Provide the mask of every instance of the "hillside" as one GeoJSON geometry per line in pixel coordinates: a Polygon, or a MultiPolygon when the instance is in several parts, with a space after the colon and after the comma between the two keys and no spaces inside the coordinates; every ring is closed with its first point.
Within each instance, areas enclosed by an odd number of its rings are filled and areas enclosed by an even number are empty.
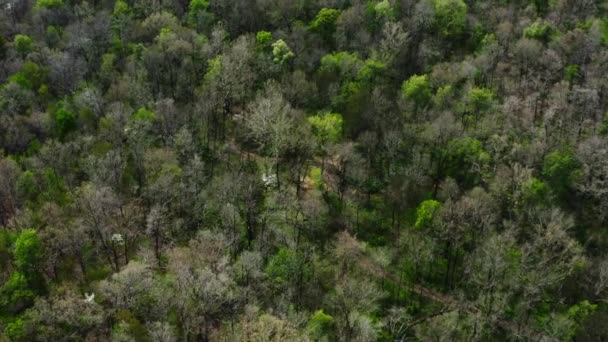
{"type": "Polygon", "coordinates": [[[608,341],[608,1],[591,0],[0,0],[0,342],[16,341],[252,341],[353,341],[608,341]]]}

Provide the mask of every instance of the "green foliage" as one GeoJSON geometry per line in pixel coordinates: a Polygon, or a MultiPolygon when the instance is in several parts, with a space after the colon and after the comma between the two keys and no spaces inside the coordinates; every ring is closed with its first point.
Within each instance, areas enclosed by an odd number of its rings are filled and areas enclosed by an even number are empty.
{"type": "Polygon", "coordinates": [[[273,61],[278,64],[284,64],[292,58],[296,56],[289,47],[284,40],[280,39],[272,44],[273,61]]]}
{"type": "Polygon", "coordinates": [[[608,116],[601,118],[606,100],[605,70],[608,42],[608,23],[603,2],[566,0],[494,1],[450,0],[251,0],[109,1],[23,0],[8,8],[2,25],[10,42],[0,35],[0,311],[0,341],[103,340],[168,341],[181,340],[333,341],[470,340],[606,340],[608,262],[605,257],[608,190],[608,116]],[[446,300],[465,311],[439,315],[446,300]]]}
{"type": "Polygon", "coordinates": [[[12,255],[12,249],[14,237],[14,234],[10,232],[6,229],[0,229],[0,269],[8,269],[10,260],[12,255]]]}
{"type": "Polygon", "coordinates": [[[606,113],[605,113],[602,120],[600,124],[599,130],[599,134],[602,136],[604,136],[608,135],[608,112],[606,113]]]}
{"type": "Polygon", "coordinates": [[[275,283],[282,284],[290,281],[291,276],[296,273],[297,269],[297,257],[294,252],[286,248],[281,248],[278,253],[272,256],[265,270],[268,275],[275,283]]]}
{"type": "Polygon", "coordinates": [[[35,296],[34,292],[29,288],[28,280],[27,279],[26,274],[20,271],[14,271],[11,275],[7,282],[3,285],[0,291],[2,295],[0,298],[3,301],[1,307],[7,308],[16,304],[20,304],[22,302],[31,302],[35,296]]]}
{"type": "Polygon", "coordinates": [[[591,304],[588,300],[584,300],[574,305],[568,309],[567,313],[568,317],[574,320],[579,323],[582,323],[584,319],[590,315],[597,310],[598,306],[597,304],[591,304]]]}
{"type": "Polygon", "coordinates": [[[336,22],[342,11],[335,9],[328,8],[324,8],[319,11],[317,15],[314,19],[309,26],[310,30],[319,34],[327,41],[330,41],[336,29],[336,22]]]}
{"type": "Polygon", "coordinates": [[[20,271],[14,271],[6,282],[0,289],[0,317],[6,315],[13,315],[17,314],[33,304],[33,301],[36,296],[29,283],[27,274],[20,271]]]}
{"type": "Polygon", "coordinates": [[[32,84],[25,74],[26,73],[20,72],[17,73],[9,77],[9,82],[13,82],[26,89],[32,89],[32,84]]]}
{"type": "Polygon", "coordinates": [[[115,3],[113,12],[113,16],[120,16],[129,15],[131,11],[129,6],[125,1],[121,0],[117,0],[115,3]]]}
{"type": "Polygon", "coordinates": [[[364,63],[360,70],[358,71],[357,78],[359,81],[365,84],[370,84],[377,78],[384,73],[387,67],[387,64],[375,59],[367,59],[364,63]]]}
{"type": "Polygon", "coordinates": [[[133,118],[136,120],[141,121],[146,121],[150,122],[154,121],[155,117],[155,113],[143,107],[141,107],[133,114],[133,118]]]}
{"type": "Polygon", "coordinates": [[[119,310],[115,315],[115,320],[121,323],[115,325],[113,329],[115,333],[120,333],[119,336],[128,336],[132,338],[135,342],[144,341],[148,341],[148,332],[145,327],[137,317],[131,312],[127,310],[119,310]]]}
{"type": "Polygon", "coordinates": [[[312,167],[310,171],[310,175],[311,183],[312,186],[318,189],[322,189],[324,185],[324,183],[322,173],[322,169],[319,167],[312,167]]]}
{"type": "Polygon", "coordinates": [[[15,242],[14,257],[15,266],[23,272],[32,272],[37,266],[41,260],[42,254],[42,244],[35,230],[31,229],[26,229],[19,234],[15,242]]]}
{"type": "Polygon", "coordinates": [[[426,200],[421,203],[416,210],[416,215],[415,228],[424,228],[429,226],[432,222],[436,214],[441,207],[441,203],[435,200],[426,200]]]}
{"type": "Polygon", "coordinates": [[[470,107],[468,108],[475,113],[482,113],[487,111],[492,108],[493,101],[494,97],[494,93],[491,89],[474,87],[469,90],[467,97],[467,102],[470,107]]]}
{"type": "Polygon", "coordinates": [[[564,74],[564,79],[571,84],[572,84],[579,80],[580,76],[581,78],[580,71],[580,66],[575,64],[573,65],[569,65],[565,67],[564,74]]]}
{"type": "Polygon", "coordinates": [[[213,14],[208,11],[209,4],[209,0],[191,0],[189,5],[188,18],[189,23],[193,25],[198,31],[201,31],[208,27],[214,20],[213,14]]]}
{"type": "Polygon", "coordinates": [[[14,39],[14,45],[16,50],[23,56],[24,56],[32,52],[34,43],[33,39],[27,35],[21,34],[17,34],[14,39]]]}
{"type": "Polygon", "coordinates": [[[280,248],[277,254],[271,257],[265,270],[266,273],[271,280],[276,284],[280,286],[295,282],[300,272],[307,273],[309,269],[309,266],[304,264],[302,258],[293,250],[286,248],[280,248]]]}
{"type": "Polygon", "coordinates": [[[545,42],[549,41],[554,31],[553,27],[549,24],[537,20],[528,27],[524,29],[524,37],[532,39],[536,39],[545,42]]]}
{"type": "Polygon", "coordinates": [[[319,339],[323,337],[331,334],[334,326],[334,318],[330,315],[324,313],[323,308],[315,312],[311,317],[308,323],[307,328],[310,335],[314,338],[319,339]]]}
{"type": "Polygon", "coordinates": [[[42,86],[43,81],[46,76],[46,71],[38,65],[30,61],[28,61],[23,64],[22,70],[10,77],[9,80],[10,82],[14,82],[20,85],[21,87],[32,90],[35,90],[42,86]]]}
{"type": "Polygon", "coordinates": [[[67,205],[70,200],[63,178],[57,174],[54,170],[50,168],[46,168],[43,172],[42,176],[45,188],[45,191],[41,193],[39,197],[39,201],[44,202],[54,202],[61,206],[67,205]]]}
{"type": "Polygon", "coordinates": [[[335,74],[344,79],[353,79],[358,73],[363,63],[356,53],[352,53],[344,51],[341,52],[329,54],[322,57],[319,72],[335,74]]]}
{"type": "Polygon", "coordinates": [[[377,17],[381,18],[390,19],[394,18],[394,11],[389,0],[383,0],[374,5],[374,10],[375,12],[377,17]]]}
{"type": "Polygon", "coordinates": [[[547,12],[550,6],[550,4],[551,0],[531,0],[532,3],[534,7],[538,14],[543,15],[547,12]]]}
{"type": "Polygon", "coordinates": [[[402,83],[401,91],[404,97],[414,102],[417,108],[424,107],[429,101],[432,95],[432,89],[427,75],[413,75],[407,80],[402,83]]]}
{"type": "Polygon", "coordinates": [[[31,170],[27,170],[21,174],[17,181],[16,187],[18,192],[21,196],[27,200],[32,201],[37,197],[38,193],[38,188],[35,176],[31,170]]]}
{"type": "Polygon", "coordinates": [[[190,4],[189,5],[189,14],[191,17],[195,16],[199,13],[207,10],[207,9],[209,5],[209,1],[207,0],[191,0],[190,4]]]}
{"type": "Polygon", "coordinates": [[[45,38],[46,36],[46,41],[50,48],[51,47],[56,47],[59,43],[61,41],[62,33],[63,33],[61,27],[57,26],[49,25],[47,28],[45,38]]]}
{"type": "Polygon", "coordinates": [[[256,33],[256,45],[259,49],[264,50],[269,49],[272,43],[273,39],[272,33],[267,31],[260,31],[256,33]]]}
{"type": "Polygon", "coordinates": [[[437,107],[438,108],[445,108],[448,104],[450,98],[453,94],[453,89],[451,85],[448,85],[437,89],[436,93],[433,98],[433,105],[437,107]]]}
{"type": "Polygon", "coordinates": [[[446,175],[451,177],[459,181],[466,187],[470,187],[476,184],[480,181],[481,173],[490,160],[490,156],[483,148],[483,144],[477,139],[470,137],[464,137],[450,141],[447,148],[445,157],[446,161],[446,175]]]}
{"type": "Polygon", "coordinates": [[[64,181],[52,168],[46,168],[43,170],[36,174],[29,170],[26,171],[21,174],[17,181],[16,187],[19,194],[27,202],[30,207],[34,207],[45,202],[54,202],[61,206],[66,205],[70,200],[64,181]]]}
{"type": "Polygon", "coordinates": [[[205,82],[211,82],[221,75],[222,67],[222,57],[223,56],[219,55],[215,58],[210,60],[209,59],[207,71],[204,77],[205,82]]]}
{"type": "Polygon", "coordinates": [[[319,142],[323,145],[329,142],[336,143],[341,139],[342,135],[343,119],[341,114],[328,112],[324,112],[313,116],[308,117],[308,121],[312,127],[313,133],[319,142]]]}
{"type": "Polygon", "coordinates": [[[467,23],[467,6],[465,2],[461,0],[433,0],[433,2],[435,13],[435,27],[445,38],[460,36],[465,30],[467,23]]]}
{"type": "Polygon", "coordinates": [[[109,76],[113,73],[114,69],[114,65],[116,61],[116,55],[111,53],[107,53],[102,56],[102,60],[100,68],[100,73],[104,78],[109,76]]]}
{"type": "Polygon", "coordinates": [[[604,46],[608,46],[608,18],[602,18],[600,21],[600,27],[601,41],[604,46]]]}
{"type": "Polygon", "coordinates": [[[37,0],[35,7],[38,8],[45,8],[49,9],[62,7],[64,3],[63,0],[37,0]]]}
{"type": "Polygon", "coordinates": [[[55,131],[56,131],[58,136],[62,139],[69,133],[77,128],[77,118],[75,114],[64,105],[66,104],[60,104],[58,109],[53,113],[52,117],[55,131]]]}
{"type": "Polygon", "coordinates": [[[555,151],[548,154],[544,159],[542,173],[543,176],[546,180],[555,194],[561,197],[565,195],[571,187],[573,183],[578,176],[580,167],[578,162],[570,152],[555,151]]]}
{"type": "Polygon", "coordinates": [[[493,33],[487,33],[489,34],[485,34],[483,38],[480,42],[479,44],[479,48],[482,52],[488,45],[493,44],[497,43],[497,39],[495,34],[493,33]]]}
{"type": "Polygon", "coordinates": [[[4,330],[4,334],[12,341],[26,341],[27,334],[26,331],[26,325],[23,319],[18,318],[13,321],[7,324],[4,330]]]}
{"type": "Polygon", "coordinates": [[[531,205],[544,205],[549,203],[549,189],[547,185],[542,181],[533,177],[523,184],[522,191],[522,206],[527,207],[531,205]]]}
{"type": "Polygon", "coordinates": [[[537,318],[538,322],[550,336],[552,336],[561,340],[571,340],[576,336],[577,330],[581,327],[583,322],[586,318],[597,310],[598,305],[592,304],[587,300],[584,300],[570,307],[565,313],[552,314],[544,314],[537,318]]]}

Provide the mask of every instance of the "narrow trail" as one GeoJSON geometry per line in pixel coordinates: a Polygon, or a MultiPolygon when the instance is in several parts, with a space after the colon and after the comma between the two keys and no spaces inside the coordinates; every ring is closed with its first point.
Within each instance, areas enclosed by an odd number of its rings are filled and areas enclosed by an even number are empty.
{"type": "MultiPolygon", "coordinates": [[[[437,291],[419,284],[414,284],[411,289],[415,293],[420,296],[441,304],[444,306],[438,313],[424,319],[441,315],[456,310],[467,312],[476,315],[482,315],[481,310],[470,303],[463,302],[449,295],[437,291]]],[[[495,323],[500,328],[509,332],[518,340],[549,342],[556,340],[530,327],[520,325],[512,321],[502,319],[498,319],[495,323]]],[[[382,277],[396,282],[400,281],[399,277],[387,271],[366,255],[360,255],[358,262],[361,267],[377,277],[382,277]]],[[[337,183],[335,172],[339,165],[338,156],[331,156],[326,159],[324,181],[331,187],[335,187],[337,183]]],[[[302,189],[304,195],[314,188],[312,181],[308,175],[305,175],[302,180],[302,189]]],[[[254,152],[240,152],[241,159],[248,159],[261,160],[264,158],[254,152]]],[[[315,158],[311,166],[321,167],[321,161],[319,158],[315,158]]],[[[233,148],[238,151],[238,149],[235,144],[233,148]]]]}
{"type": "MultiPolygon", "coordinates": [[[[443,305],[444,309],[441,310],[439,316],[448,312],[457,310],[467,312],[476,315],[481,315],[481,310],[470,303],[463,302],[451,296],[418,284],[414,284],[411,290],[418,295],[443,305]]],[[[502,329],[510,332],[517,340],[536,341],[541,341],[546,342],[555,341],[555,339],[545,335],[543,333],[526,326],[521,326],[514,322],[502,319],[498,319],[495,324],[502,329]]],[[[360,255],[358,261],[360,266],[374,275],[378,277],[382,277],[396,282],[400,281],[399,277],[387,271],[381,266],[371,260],[368,256],[360,255]]]]}

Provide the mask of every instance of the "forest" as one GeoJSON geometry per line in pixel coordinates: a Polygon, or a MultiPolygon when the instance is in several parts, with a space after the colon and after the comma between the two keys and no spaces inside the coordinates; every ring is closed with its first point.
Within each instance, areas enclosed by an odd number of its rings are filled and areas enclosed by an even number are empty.
{"type": "Polygon", "coordinates": [[[608,341],[608,0],[0,0],[0,342],[75,341],[195,342],[540,341],[608,341]]]}

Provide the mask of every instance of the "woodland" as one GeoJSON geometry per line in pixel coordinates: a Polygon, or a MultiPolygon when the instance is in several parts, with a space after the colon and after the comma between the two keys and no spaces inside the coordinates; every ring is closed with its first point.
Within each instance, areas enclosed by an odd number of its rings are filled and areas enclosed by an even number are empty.
{"type": "Polygon", "coordinates": [[[236,341],[267,342],[518,341],[608,341],[608,0],[0,0],[0,342],[75,341],[195,342],[236,341]]]}

